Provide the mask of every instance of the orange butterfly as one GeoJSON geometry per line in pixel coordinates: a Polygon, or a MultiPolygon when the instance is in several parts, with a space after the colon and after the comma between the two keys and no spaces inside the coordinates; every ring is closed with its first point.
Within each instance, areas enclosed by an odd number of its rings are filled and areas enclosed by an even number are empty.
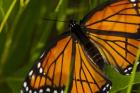
{"type": "Polygon", "coordinates": [[[121,73],[127,75],[131,73],[138,49],[140,42],[140,28],[139,30],[140,24],[140,0],[112,0],[105,3],[94,10],[91,11],[88,15],[84,17],[80,24],[78,24],[74,21],[70,21],[70,31],[66,32],[59,37],[54,43],[51,47],[46,50],[35,65],[31,69],[28,75],[23,84],[23,89],[22,87],[21,93],[79,93],[107,93],[110,89],[112,84],[110,80],[103,74],[102,70],[104,63],[104,61],[110,64],[115,68],[121,73]]]}

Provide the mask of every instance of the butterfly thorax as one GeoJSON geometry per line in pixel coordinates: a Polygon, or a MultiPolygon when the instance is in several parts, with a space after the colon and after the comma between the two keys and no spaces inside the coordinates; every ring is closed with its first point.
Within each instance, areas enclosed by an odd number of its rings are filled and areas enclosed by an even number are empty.
{"type": "Polygon", "coordinates": [[[83,45],[85,43],[89,41],[86,35],[84,34],[87,34],[83,31],[82,30],[80,25],[76,23],[76,21],[75,20],[71,20],[70,23],[70,29],[71,33],[75,35],[76,36],[76,40],[77,38],[83,45]],[[86,41],[86,42],[85,42],[85,41],[86,41]]]}
{"type": "Polygon", "coordinates": [[[83,45],[84,48],[86,52],[89,56],[90,59],[94,62],[95,62],[102,70],[104,66],[104,61],[103,63],[104,60],[96,46],[90,41],[87,35],[86,31],[83,30],[81,25],[77,24],[76,21],[72,20],[71,19],[70,24],[71,33],[75,35],[73,36],[77,39],[74,40],[78,40],[78,42],[82,45],[83,45]]]}

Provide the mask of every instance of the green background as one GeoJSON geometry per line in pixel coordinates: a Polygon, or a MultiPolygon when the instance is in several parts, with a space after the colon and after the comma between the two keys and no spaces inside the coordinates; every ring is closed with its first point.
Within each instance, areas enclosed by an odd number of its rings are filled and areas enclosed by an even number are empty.
{"type": "MultiPolygon", "coordinates": [[[[74,19],[78,21],[79,22],[84,16],[86,14],[92,9],[96,7],[100,4],[108,0],[0,0],[0,24],[1,22],[0,29],[0,93],[19,93],[20,89],[25,78],[29,70],[45,49],[51,42],[52,38],[53,38],[60,34],[68,29],[68,22],[70,19],[74,19]],[[59,22],[61,21],[66,21],[64,22],[59,22]]],[[[135,77],[135,81],[132,83],[136,85],[134,85],[131,91],[128,90],[128,86],[130,85],[129,80],[130,82],[130,76],[125,76],[121,75],[115,71],[112,67],[108,66],[107,66],[105,71],[110,79],[113,83],[113,87],[110,93],[126,93],[127,89],[129,93],[140,93],[140,72],[136,73],[135,77]]]]}

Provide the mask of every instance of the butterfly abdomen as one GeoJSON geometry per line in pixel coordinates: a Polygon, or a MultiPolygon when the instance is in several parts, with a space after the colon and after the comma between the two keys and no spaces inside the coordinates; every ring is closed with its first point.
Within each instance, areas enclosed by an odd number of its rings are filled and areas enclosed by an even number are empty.
{"type": "Polygon", "coordinates": [[[96,63],[102,70],[104,67],[104,60],[99,51],[95,46],[96,45],[94,45],[90,42],[89,42],[85,45],[84,46],[84,47],[87,53],[91,59],[91,60],[95,61],[93,62],[96,63]]]}

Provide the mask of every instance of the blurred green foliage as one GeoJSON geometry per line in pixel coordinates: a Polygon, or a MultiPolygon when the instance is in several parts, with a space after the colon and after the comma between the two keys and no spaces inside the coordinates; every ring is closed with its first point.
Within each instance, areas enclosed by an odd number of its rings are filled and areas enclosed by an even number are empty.
{"type": "MultiPolygon", "coordinates": [[[[0,32],[0,93],[19,93],[23,81],[30,68],[31,68],[34,63],[39,57],[39,56],[51,41],[52,38],[55,37],[65,31],[66,28],[68,28],[68,23],[66,22],[58,22],[61,21],[68,21],[71,19],[75,19],[78,21],[93,8],[95,8],[98,4],[102,3],[108,0],[54,0],[4,0],[0,0],[0,23],[4,25],[0,27],[1,31],[0,32]],[[59,20],[57,21],[52,21],[54,20],[59,20]],[[46,20],[49,19],[51,20],[46,20]]],[[[125,76],[121,75],[115,71],[114,70],[114,69],[109,66],[107,66],[106,71],[107,74],[110,79],[113,83],[113,87],[110,93],[126,93],[126,92],[130,78],[130,76],[125,76]]],[[[135,79],[135,83],[134,81],[135,86],[133,88],[132,93],[140,93],[140,76],[139,78],[140,73],[137,73],[135,79]]]]}

